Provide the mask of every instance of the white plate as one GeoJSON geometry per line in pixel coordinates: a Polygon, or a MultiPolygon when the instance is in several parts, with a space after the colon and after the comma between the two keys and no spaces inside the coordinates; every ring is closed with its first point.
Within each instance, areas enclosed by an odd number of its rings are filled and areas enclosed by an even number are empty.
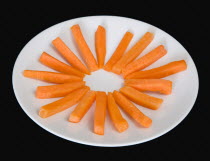
{"type": "MultiPolygon", "coordinates": [[[[180,123],[185,118],[192,108],[197,96],[198,90],[198,74],[194,63],[189,54],[183,46],[171,36],[163,31],[149,24],[136,20],[128,18],[111,16],[91,16],[70,20],[60,23],[45,30],[36,36],[23,48],[18,57],[14,66],[13,73],[13,88],[18,101],[22,108],[29,117],[40,126],[46,130],[62,138],[79,143],[97,146],[105,146],[110,147],[131,145],[145,142],[158,137],[166,133],[180,123]],[[165,78],[173,81],[173,93],[170,95],[164,95],[153,93],[149,93],[152,95],[164,99],[164,102],[160,108],[155,111],[138,106],[145,114],[152,118],[154,124],[149,128],[143,128],[138,125],[125,114],[121,112],[129,124],[128,130],[123,133],[118,133],[114,128],[109,118],[106,119],[105,132],[105,136],[99,136],[93,133],[93,118],[94,106],[90,109],[81,122],[76,124],[67,122],[69,115],[74,108],[74,106],[60,113],[48,118],[43,119],[38,116],[38,111],[41,106],[56,100],[59,98],[51,99],[36,99],[34,93],[37,86],[49,84],[39,81],[26,78],[22,76],[22,73],[25,69],[54,71],[42,65],[38,60],[42,52],[45,51],[57,58],[64,61],[55,49],[51,46],[51,41],[57,37],[61,37],[76,55],[78,53],[78,49],[76,48],[69,28],[75,24],[79,24],[86,40],[95,55],[94,40],[94,33],[96,30],[98,25],[103,25],[107,31],[107,52],[106,61],[109,59],[125,32],[129,30],[134,34],[134,36],[128,48],[129,49],[145,32],[150,31],[154,33],[155,37],[151,44],[146,48],[140,56],[145,54],[160,44],[165,45],[168,51],[167,55],[162,58],[147,68],[148,69],[162,65],[169,62],[183,59],[187,62],[188,68],[186,71],[165,78]]],[[[92,76],[93,78],[88,77],[84,79],[91,88],[100,90],[111,91],[115,88],[118,89],[122,86],[122,81],[120,77],[110,73],[106,73],[102,71],[98,71],[92,76]]]]}

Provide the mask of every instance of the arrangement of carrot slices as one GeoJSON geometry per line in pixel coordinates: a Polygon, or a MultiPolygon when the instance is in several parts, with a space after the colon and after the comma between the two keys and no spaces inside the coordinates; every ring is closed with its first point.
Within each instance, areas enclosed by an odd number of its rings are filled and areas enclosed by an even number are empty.
{"type": "Polygon", "coordinates": [[[63,97],[56,101],[43,106],[39,109],[39,116],[42,118],[46,118],[61,112],[74,105],[78,104],[69,115],[69,122],[76,123],[80,122],[85,115],[95,102],[96,101],[93,118],[93,132],[98,135],[104,135],[105,131],[105,122],[107,113],[109,114],[111,121],[118,132],[124,132],[129,128],[129,124],[124,118],[119,108],[142,127],[149,128],[152,124],[152,119],[145,115],[140,109],[141,107],[135,106],[132,102],[144,107],[148,108],[148,110],[155,110],[159,109],[163,102],[163,99],[154,97],[144,93],[144,91],[158,92],[162,94],[168,95],[172,93],[172,81],[163,79],[160,79],[185,70],[188,68],[185,60],[175,61],[159,67],[147,70],[142,70],[144,69],[157,61],[165,55],[166,55],[167,51],[163,45],[158,46],[140,58],[136,59],[142,52],[152,41],[154,37],[153,33],[147,32],[129,49],[127,49],[133,37],[133,33],[126,32],[112,55],[106,64],[105,59],[107,50],[106,37],[106,29],[102,26],[99,25],[95,33],[95,49],[97,60],[97,62],[85,39],[79,25],[77,24],[70,28],[75,41],[87,66],[87,68],[81,61],[62,40],[62,39],[58,37],[52,41],[53,45],[70,65],[68,65],[57,59],[45,52],[42,53],[39,60],[42,64],[56,71],[54,72],[31,70],[24,70],[22,74],[26,77],[52,83],[56,85],[38,86],[35,93],[35,96],[40,99],[63,97]],[[83,80],[85,74],[88,74],[101,68],[107,71],[122,75],[125,79],[124,85],[119,91],[108,92],[108,96],[104,91],[93,91],[87,86],[83,80]]]}

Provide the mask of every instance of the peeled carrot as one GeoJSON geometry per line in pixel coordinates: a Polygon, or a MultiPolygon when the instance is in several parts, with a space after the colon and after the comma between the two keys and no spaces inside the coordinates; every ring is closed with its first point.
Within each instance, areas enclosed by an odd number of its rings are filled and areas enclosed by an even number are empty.
{"type": "Polygon", "coordinates": [[[161,45],[159,46],[153,50],[142,57],[134,61],[129,64],[123,69],[122,68],[122,73],[125,78],[128,74],[129,74],[139,70],[141,70],[147,67],[155,62],[162,57],[168,52],[165,50],[163,45],[161,45]]]}
{"type": "Polygon", "coordinates": [[[38,86],[36,90],[36,97],[42,99],[50,98],[61,97],[65,96],[71,92],[77,89],[85,86],[85,82],[83,81],[79,81],[81,82],[74,82],[61,84],[57,85],[43,86],[38,86]]]}
{"type": "Polygon", "coordinates": [[[57,38],[56,39],[52,41],[52,43],[55,47],[66,60],[74,67],[84,73],[89,74],[90,74],[89,70],[86,67],[81,61],[70,49],[59,37],[57,38]]]}
{"type": "Polygon", "coordinates": [[[80,100],[86,92],[90,90],[90,88],[88,87],[84,87],[79,89],[78,89],[72,92],[63,98],[60,99],[56,101],[49,104],[45,105],[41,107],[39,112],[39,116],[43,118],[46,118],[50,116],[65,110],[70,107],[74,105],[80,101],[80,100]]]}
{"type": "Polygon", "coordinates": [[[183,71],[187,69],[187,65],[185,61],[183,60],[179,60],[181,61],[175,61],[159,67],[148,70],[135,72],[130,74],[127,77],[126,75],[126,79],[141,79],[162,78],[179,72],[183,71]]]}
{"type": "Polygon", "coordinates": [[[127,99],[124,95],[117,91],[115,91],[114,90],[113,95],[117,104],[129,115],[138,123],[144,127],[150,127],[152,123],[152,120],[141,112],[132,102],[127,99]]]}
{"type": "Polygon", "coordinates": [[[95,100],[96,96],[95,91],[90,91],[88,92],[84,95],[79,103],[71,114],[70,113],[69,121],[75,123],[79,122],[87,112],[88,111],[95,100]]]}
{"type": "Polygon", "coordinates": [[[126,32],[124,36],[120,42],[118,46],[114,52],[109,60],[104,67],[105,70],[107,71],[111,71],[113,66],[114,66],[117,61],[121,58],[128,46],[131,40],[132,40],[133,34],[129,32],[126,32]]]}
{"type": "Polygon", "coordinates": [[[80,77],[84,77],[84,74],[78,70],[58,60],[45,52],[43,52],[39,60],[41,63],[53,69],[65,74],[75,75],[80,77]]]}
{"type": "Polygon", "coordinates": [[[153,40],[154,36],[152,33],[148,32],[131,48],[131,49],[121,57],[121,59],[113,66],[112,71],[117,74],[121,74],[122,69],[128,64],[130,63],[139,56],[144,49],[149,45],[152,40],[153,40]]]}
{"type": "Polygon", "coordinates": [[[141,91],[148,91],[159,92],[163,94],[171,94],[172,90],[172,82],[170,80],[158,79],[128,79],[126,80],[125,81],[125,86],[129,86],[141,91]]]}
{"type": "Polygon", "coordinates": [[[107,100],[107,96],[105,92],[103,92],[97,91],[96,96],[96,104],[94,116],[94,133],[95,133],[99,135],[104,135],[104,127],[106,114],[107,100]]]}
{"type": "Polygon", "coordinates": [[[139,91],[131,87],[125,86],[120,89],[120,92],[124,95],[129,99],[134,102],[140,105],[151,109],[156,110],[159,108],[163,101],[162,99],[150,96],[139,91]]]}
{"type": "Polygon", "coordinates": [[[111,92],[109,92],[108,95],[108,110],[112,121],[114,125],[118,132],[122,132],[126,130],[128,127],[129,126],[127,122],[122,116],[118,107],[111,92]]]}
{"type": "Polygon", "coordinates": [[[52,83],[59,83],[57,84],[63,83],[79,81],[82,81],[82,78],[77,76],[65,74],[53,72],[42,71],[28,70],[24,70],[23,75],[26,77],[40,80],[52,83]]]}
{"type": "Polygon", "coordinates": [[[79,25],[78,24],[73,26],[72,25],[71,30],[72,32],[76,42],[80,50],[85,62],[86,62],[87,65],[90,70],[91,71],[95,71],[99,68],[98,67],[97,63],[93,55],[84,38],[79,25]]]}
{"type": "Polygon", "coordinates": [[[96,53],[98,61],[98,67],[101,68],[105,65],[104,64],[106,53],[106,32],[105,28],[99,25],[97,30],[95,34],[95,43],[96,53]]]}

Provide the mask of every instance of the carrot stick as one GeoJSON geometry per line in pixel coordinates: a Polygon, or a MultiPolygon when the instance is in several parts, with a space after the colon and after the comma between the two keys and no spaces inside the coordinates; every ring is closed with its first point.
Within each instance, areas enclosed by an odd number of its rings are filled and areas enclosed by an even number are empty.
{"type": "Polygon", "coordinates": [[[95,34],[95,44],[96,52],[98,63],[98,67],[101,68],[105,65],[104,64],[106,53],[106,32],[105,28],[99,25],[97,30],[95,34]]]}
{"type": "Polygon", "coordinates": [[[78,89],[72,92],[63,98],[60,99],[56,101],[49,104],[45,105],[41,107],[39,112],[39,116],[43,118],[46,118],[50,116],[65,110],[70,107],[74,105],[80,101],[80,100],[87,91],[89,91],[90,88],[88,87],[84,87],[79,89],[78,89]]]}
{"type": "Polygon", "coordinates": [[[128,127],[129,126],[127,122],[122,116],[118,107],[111,92],[109,92],[108,95],[108,110],[112,121],[114,125],[118,132],[122,132],[126,130],[128,127]]]}
{"type": "Polygon", "coordinates": [[[141,70],[147,67],[155,62],[162,57],[168,52],[165,50],[163,45],[161,45],[159,46],[153,50],[142,57],[134,61],[129,64],[123,69],[122,70],[123,77],[125,77],[129,74],[139,70],[141,70]]]}
{"type": "Polygon", "coordinates": [[[172,82],[170,80],[158,79],[129,79],[125,80],[125,86],[129,86],[134,88],[140,91],[148,91],[159,92],[163,94],[171,94],[172,88],[172,82]]]}
{"type": "Polygon", "coordinates": [[[77,76],[65,74],[53,72],[42,71],[28,70],[24,70],[23,75],[26,77],[40,80],[52,83],[59,83],[57,84],[63,83],[79,81],[82,81],[82,78],[77,76]]]}
{"type": "Polygon", "coordinates": [[[55,47],[66,60],[74,67],[82,72],[86,74],[90,74],[89,70],[86,67],[80,60],[70,49],[59,37],[57,38],[56,39],[52,41],[52,43],[55,47]]]}
{"type": "Polygon", "coordinates": [[[94,133],[100,135],[104,135],[104,128],[106,113],[107,100],[107,96],[105,92],[101,92],[99,90],[96,94],[96,104],[94,116],[94,133]]]}
{"type": "Polygon", "coordinates": [[[144,127],[150,127],[152,123],[152,120],[141,112],[136,106],[123,95],[119,92],[114,90],[113,95],[117,104],[129,115],[138,123],[144,127]]]}
{"type": "Polygon", "coordinates": [[[69,121],[75,123],[79,122],[84,116],[90,108],[93,103],[95,100],[96,96],[95,91],[90,91],[88,92],[84,95],[79,103],[71,114],[70,113],[69,121]]]}
{"type": "Polygon", "coordinates": [[[85,86],[85,82],[83,81],[78,82],[66,83],[57,85],[43,86],[38,86],[36,90],[36,97],[42,99],[50,98],[61,97],[65,96],[71,92],[79,88],[81,88],[85,86]]]}
{"type": "Polygon", "coordinates": [[[126,75],[126,79],[141,79],[162,78],[179,72],[183,71],[187,69],[187,65],[185,61],[183,60],[179,60],[181,61],[175,61],[159,67],[148,70],[135,72],[130,74],[127,77],[126,75]]]}
{"type": "Polygon", "coordinates": [[[75,40],[80,50],[85,62],[86,62],[87,65],[90,70],[91,71],[95,71],[99,68],[98,67],[97,63],[93,55],[84,38],[79,25],[78,24],[73,26],[72,25],[71,30],[72,32],[75,40]]]}
{"type": "Polygon", "coordinates": [[[121,58],[128,46],[131,40],[132,40],[133,34],[129,32],[126,32],[124,36],[117,47],[113,54],[109,60],[104,67],[105,70],[107,71],[111,71],[113,66],[114,66],[117,61],[121,58]]]}
{"type": "Polygon", "coordinates": [[[159,108],[163,101],[164,100],[154,97],[150,96],[146,94],[142,93],[139,91],[131,87],[125,86],[120,89],[120,92],[126,96],[127,98],[136,103],[140,105],[151,109],[156,110],[159,108]]]}
{"type": "Polygon", "coordinates": [[[152,33],[148,32],[131,48],[131,49],[121,57],[119,61],[113,66],[112,71],[117,74],[121,74],[121,72],[122,68],[123,68],[128,64],[130,63],[139,56],[144,49],[149,45],[152,40],[153,40],[154,36],[152,33]]]}

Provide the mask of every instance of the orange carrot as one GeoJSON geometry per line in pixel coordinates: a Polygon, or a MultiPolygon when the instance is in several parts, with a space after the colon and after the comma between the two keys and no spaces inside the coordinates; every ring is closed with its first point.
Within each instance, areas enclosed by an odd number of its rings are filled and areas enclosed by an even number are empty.
{"type": "Polygon", "coordinates": [[[78,89],[72,92],[63,98],[60,99],[56,101],[49,104],[45,105],[41,107],[39,112],[39,116],[43,118],[46,118],[50,116],[65,110],[70,107],[74,105],[80,101],[80,100],[86,92],[90,90],[90,88],[88,87],[84,87],[79,89],[78,89]]]}
{"type": "Polygon", "coordinates": [[[113,66],[114,66],[117,61],[121,58],[128,46],[131,40],[132,40],[133,34],[129,32],[126,32],[124,36],[120,42],[116,49],[109,60],[104,67],[105,70],[107,71],[111,71],[113,66]]]}
{"type": "Polygon", "coordinates": [[[95,43],[96,53],[98,61],[98,67],[101,68],[105,65],[104,64],[106,53],[106,32],[105,28],[99,25],[97,30],[95,34],[95,43]]]}
{"type": "Polygon", "coordinates": [[[39,60],[40,60],[41,63],[55,70],[65,74],[75,75],[80,77],[84,77],[84,74],[78,70],[58,60],[45,52],[43,52],[39,60]]]}
{"type": "Polygon", "coordinates": [[[118,107],[111,92],[109,92],[108,95],[108,110],[112,121],[114,125],[118,132],[122,132],[126,130],[128,127],[129,126],[127,122],[122,116],[118,107]]]}
{"type": "Polygon", "coordinates": [[[85,62],[86,62],[87,65],[91,72],[92,71],[96,71],[98,68],[97,63],[93,55],[84,38],[79,25],[78,24],[73,26],[72,25],[71,30],[72,32],[75,40],[80,50],[85,62]]]}
{"type": "Polygon", "coordinates": [[[121,57],[121,59],[113,66],[112,71],[117,74],[121,74],[121,72],[122,68],[123,68],[128,64],[130,63],[139,56],[144,49],[149,45],[152,40],[153,40],[154,36],[152,33],[148,32],[131,48],[131,49],[121,57]]]}
{"type": "Polygon", "coordinates": [[[94,116],[94,133],[100,135],[104,135],[104,127],[106,114],[107,100],[107,96],[105,92],[101,92],[99,90],[96,94],[96,104],[94,116]]]}
{"type": "Polygon", "coordinates": [[[81,88],[85,86],[85,82],[83,81],[78,82],[66,83],[57,85],[43,86],[38,86],[36,90],[36,97],[42,99],[50,98],[61,97],[65,96],[71,92],[79,88],[81,88]]]}
{"type": "Polygon", "coordinates": [[[113,95],[117,104],[129,115],[138,123],[144,127],[150,127],[152,123],[152,120],[141,112],[136,106],[132,103],[123,95],[119,92],[114,90],[113,95]]]}
{"type": "Polygon", "coordinates": [[[148,91],[159,92],[163,94],[171,94],[172,88],[172,82],[170,80],[158,79],[128,79],[126,80],[125,81],[125,86],[129,86],[141,91],[148,91]]]}
{"type": "Polygon", "coordinates": [[[52,43],[55,47],[66,60],[74,67],[84,73],[89,74],[90,74],[89,70],[86,67],[81,61],[70,49],[59,37],[57,38],[56,39],[52,41],[52,43]]]}
{"type": "Polygon", "coordinates": [[[153,50],[142,57],[134,61],[129,64],[123,69],[122,68],[122,73],[125,78],[128,74],[129,74],[139,70],[141,70],[147,67],[155,62],[162,57],[168,52],[165,50],[163,45],[161,45],[159,46],[153,50]]]}
{"type": "Polygon", "coordinates": [[[136,103],[140,105],[151,109],[156,110],[159,108],[163,101],[164,100],[154,97],[150,96],[146,94],[142,93],[139,91],[131,87],[125,86],[120,89],[120,92],[126,96],[127,98],[136,103]]]}
{"type": "Polygon", "coordinates": [[[181,61],[175,61],[159,67],[148,70],[135,72],[130,74],[127,77],[126,75],[126,79],[141,79],[162,78],[179,72],[183,71],[187,69],[187,65],[185,61],[183,60],[179,60],[181,61]]]}
{"type": "Polygon", "coordinates": [[[79,103],[71,114],[70,113],[69,121],[75,123],[79,122],[84,116],[90,108],[93,103],[95,100],[96,96],[95,91],[90,91],[88,92],[84,95],[79,103]]]}

